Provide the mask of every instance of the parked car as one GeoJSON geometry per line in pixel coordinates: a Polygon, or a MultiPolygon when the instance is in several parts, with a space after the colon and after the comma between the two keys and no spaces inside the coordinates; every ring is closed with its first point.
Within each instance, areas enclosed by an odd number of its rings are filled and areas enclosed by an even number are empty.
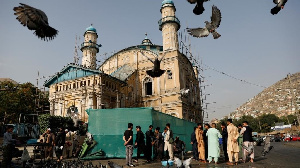
{"type": "Polygon", "coordinates": [[[300,137],[296,136],[290,136],[292,137],[287,137],[283,140],[287,142],[290,141],[300,141],[300,137]]]}
{"type": "Polygon", "coordinates": [[[274,141],[277,142],[281,142],[281,138],[276,136],[275,138],[274,136],[274,141]]]}
{"type": "Polygon", "coordinates": [[[262,137],[258,137],[254,136],[252,137],[253,141],[253,145],[256,146],[262,146],[260,145],[264,142],[262,137]]]}

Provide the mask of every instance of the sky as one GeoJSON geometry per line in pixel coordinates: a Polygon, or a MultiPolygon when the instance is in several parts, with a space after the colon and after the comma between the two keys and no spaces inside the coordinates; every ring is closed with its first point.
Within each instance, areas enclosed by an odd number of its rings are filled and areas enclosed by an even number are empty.
{"type": "MultiPolygon", "coordinates": [[[[210,21],[211,11],[211,6],[215,5],[221,10],[222,18],[220,26],[217,30],[222,36],[215,41],[211,35],[205,38],[196,38],[184,35],[183,42],[190,44],[194,59],[201,63],[202,86],[203,92],[206,96],[204,107],[208,104],[205,113],[205,120],[210,120],[214,118],[221,118],[233,111],[248,100],[262,91],[264,87],[268,87],[285,77],[289,73],[293,74],[300,71],[300,19],[299,0],[290,0],[286,3],[285,8],[276,15],[272,15],[269,10],[275,6],[272,0],[254,0],[250,2],[245,0],[214,0],[204,3],[205,10],[203,14],[199,16],[193,14],[194,5],[190,4],[185,0],[173,0],[176,8],[176,17],[180,20],[181,26],[179,32],[185,34],[185,28],[203,27],[206,20],[210,21]]],[[[31,0],[0,0],[0,78],[10,78],[21,83],[30,82],[41,87],[46,79],[58,72],[67,64],[73,62],[76,35],[81,38],[77,42],[79,46],[83,41],[84,30],[91,25],[98,30],[98,43],[102,45],[96,58],[101,62],[106,57],[127,47],[139,45],[145,37],[145,32],[154,45],[162,45],[162,35],[157,23],[161,16],[160,10],[162,0],[50,0],[41,0],[37,1],[31,0]],[[21,2],[44,11],[48,17],[48,24],[59,31],[57,37],[48,42],[39,39],[29,30],[21,25],[15,18],[13,7],[18,6],[21,2]]],[[[80,49],[77,55],[82,56],[80,49]]]]}

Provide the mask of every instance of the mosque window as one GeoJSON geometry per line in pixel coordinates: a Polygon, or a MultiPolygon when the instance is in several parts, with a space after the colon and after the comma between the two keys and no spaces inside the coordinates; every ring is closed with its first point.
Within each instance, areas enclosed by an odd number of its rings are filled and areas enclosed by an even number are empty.
{"type": "Polygon", "coordinates": [[[145,95],[152,95],[152,79],[150,78],[145,78],[144,83],[144,91],[145,95]]]}
{"type": "Polygon", "coordinates": [[[90,86],[90,80],[88,80],[88,86],[90,86]]]}
{"type": "Polygon", "coordinates": [[[55,90],[58,91],[58,86],[55,86],[55,90]]]}
{"type": "Polygon", "coordinates": [[[167,70],[168,79],[172,79],[172,71],[171,70],[167,70]]]}
{"type": "Polygon", "coordinates": [[[73,83],[73,89],[76,88],[76,83],[73,83]]]}

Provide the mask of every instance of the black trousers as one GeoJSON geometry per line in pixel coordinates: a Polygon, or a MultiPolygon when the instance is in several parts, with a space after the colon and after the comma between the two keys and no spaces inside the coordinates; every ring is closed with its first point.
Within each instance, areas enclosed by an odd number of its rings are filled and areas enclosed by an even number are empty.
{"type": "Polygon", "coordinates": [[[152,154],[152,145],[150,144],[146,144],[145,151],[146,160],[149,161],[151,160],[152,154]]]}
{"type": "Polygon", "coordinates": [[[11,168],[11,161],[12,159],[14,146],[10,144],[9,144],[5,146],[3,146],[3,160],[1,166],[3,168],[11,168]]]}
{"type": "Polygon", "coordinates": [[[227,149],[227,140],[226,143],[223,143],[223,149],[225,158],[225,162],[229,161],[229,159],[227,149]]]}
{"type": "Polygon", "coordinates": [[[192,146],[193,153],[193,157],[197,160],[199,160],[198,148],[198,144],[197,143],[193,143],[192,146]]]}

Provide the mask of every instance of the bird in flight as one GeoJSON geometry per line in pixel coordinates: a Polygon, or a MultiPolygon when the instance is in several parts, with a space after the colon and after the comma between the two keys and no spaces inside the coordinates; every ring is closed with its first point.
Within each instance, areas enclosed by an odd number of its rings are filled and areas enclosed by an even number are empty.
{"type": "Polygon", "coordinates": [[[208,0],[186,0],[190,3],[193,4],[197,3],[194,9],[193,8],[193,12],[195,15],[199,15],[202,14],[205,10],[203,4],[205,2],[210,1],[208,0]]]}
{"type": "Polygon", "coordinates": [[[142,54],[144,56],[150,61],[154,64],[154,66],[152,70],[147,70],[146,73],[153,78],[158,77],[159,77],[166,71],[161,69],[160,68],[160,64],[165,55],[160,59],[159,60],[157,56],[154,61],[147,56],[145,55],[144,54],[142,51],[140,51],[142,54]]]}
{"type": "Polygon", "coordinates": [[[212,7],[212,11],[211,22],[205,21],[206,24],[204,28],[187,28],[188,33],[194,37],[199,37],[197,38],[203,37],[207,37],[211,32],[212,34],[214,39],[218,39],[221,36],[216,30],[219,26],[222,18],[220,10],[217,7],[213,5],[212,7]]]}
{"type": "Polygon", "coordinates": [[[276,14],[282,9],[284,9],[285,3],[289,0],[273,0],[273,2],[277,5],[275,7],[271,9],[271,14],[275,15],[276,14]]]}
{"type": "Polygon", "coordinates": [[[17,16],[16,20],[17,19],[23,26],[27,26],[29,30],[33,30],[35,31],[34,34],[40,38],[45,41],[52,40],[58,33],[59,32],[55,29],[49,26],[48,19],[46,15],[43,11],[22,3],[19,4],[21,5],[12,9],[16,12],[13,14],[17,16]]]}

